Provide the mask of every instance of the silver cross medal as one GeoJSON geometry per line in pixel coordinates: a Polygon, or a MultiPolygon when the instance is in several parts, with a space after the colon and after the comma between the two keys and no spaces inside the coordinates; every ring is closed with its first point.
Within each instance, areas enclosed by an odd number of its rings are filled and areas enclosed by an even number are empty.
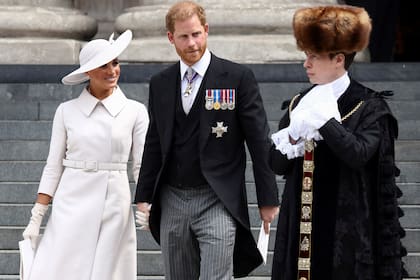
{"type": "Polygon", "coordinates": [[[212,133],[216,134],[216,138],[221,138],[223,135],[223,133],[227,133],[228,126],[223,126],[223,122],[215,122],[217,123],[216,127],[212,127],[212,133]]]}
{"type": "Polygon", "coordinates": [[[185,90],[184,95],[185,97],[189,96],[192,92],[192,83],[188,82],[187,81],[187,86],[185,90]]]}
{"type": "Polygon", "coordinates": [[[197,74],[196,72],[193,76],[193,69],[189,67],[187,70],[186,74],[187,84],[184,94],[184,97],[188,97],[192,92],[193,88],[193,82],[197,74]]]}

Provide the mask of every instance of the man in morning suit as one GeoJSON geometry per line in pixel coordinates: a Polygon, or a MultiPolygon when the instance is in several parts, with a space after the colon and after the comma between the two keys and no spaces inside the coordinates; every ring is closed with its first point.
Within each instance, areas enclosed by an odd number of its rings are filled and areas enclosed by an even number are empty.
{"type": "Polygon", "coordinates": [[[245,276],[263,262],[250,229],[245,183],[246,156],[245,140],[252,160],[259,210],[266,231],[278,212],[278,192],[274,175],[269,166],[268,157],[271,144],[268,123],[257,83],[252,72],[245,67],[217,57],[207,49],[208,25],[203,8],[190,0],[173,4],[166,16],[167,37],[174,46],[181,60],[152,77],[150,82],[149,97],[150,124],[146,140],[144,155],[135,197],[137,222],[144,228],[149,227],[154,238],[161,246],[165,267],[165,279],[228,279],[245,276]]]}

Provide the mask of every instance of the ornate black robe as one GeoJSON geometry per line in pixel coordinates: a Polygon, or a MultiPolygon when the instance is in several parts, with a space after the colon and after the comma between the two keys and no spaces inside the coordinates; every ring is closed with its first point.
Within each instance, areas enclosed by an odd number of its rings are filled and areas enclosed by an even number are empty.
{"type": "MultiPolygon", "coordinates": [[[[399,176],[399,171],[394,164],[394,144],[398,131],[397,122],[384,99],[385,93],[378,93],[352,80],[350,85],[338,101],[339,109],[341,116],[349,115],[341,124],[331,118],[319,131],[324,140],[316,142],[314,157],[312,235],[311,280],[337,280],[400,279],[406,274],[401,259],[406,253],[399,240],[405,235],[399,222],[402,212],[396,201],[402,194],[395,182],[395,176],[399,176]]],[[[290,160],[273,147],[270,160],[273,170],[286,179],[278,222],[272,269],[272,280],[297,280],[297,260],[299,252],[299,231],[303,157],[290,160]]],[[[279,122],[279,129],[289,126],[289,112],[279,122]]],[[[309,89],[296,99],[291,108],[295,107],[309,89]]]]}

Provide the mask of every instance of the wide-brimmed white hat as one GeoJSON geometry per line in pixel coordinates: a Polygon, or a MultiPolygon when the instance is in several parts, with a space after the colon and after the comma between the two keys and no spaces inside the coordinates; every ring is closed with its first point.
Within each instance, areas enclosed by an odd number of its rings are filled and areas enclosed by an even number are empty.
{"type": "Polygon", "coordinates": [[[126,48],[131,41],[132,37],[132,33],[131,30],[127,30],[119,36],[115,41],[113,38],[114,34],[111,35],[108,41],[103,39],[96,39],[89,42],[84,46],[80,52],[79,57],[80,67],[62,78],[62,83],[68,85],[73,85],[81,83],[85,81],[89,80],[89,76],[85,73],[106,64],[119,56],[126,48]]]}

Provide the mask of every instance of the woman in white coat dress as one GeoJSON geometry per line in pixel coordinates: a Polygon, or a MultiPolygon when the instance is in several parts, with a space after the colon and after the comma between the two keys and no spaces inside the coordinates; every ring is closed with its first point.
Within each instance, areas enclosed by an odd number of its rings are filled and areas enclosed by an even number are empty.
{"type": "Polygon", "coordinates": [[[60,104],[57,109],[54,118],[48,159],[43,171],[39,187],[37,200],[31,212],[31,219],[22,236],[30,239],[36,252],[29,279],[36,280],[135,280],[137,271],[135,223],[131,205],[132,201],[127,172],[127,162],[131,154],[134,180],[138,178],[145,136],[149,121],[146,107],[141,103],[127,99],[117,84],[120,73],[120,66],[117,58],[130,42],[132,37],[131,31],[127,30],[115,41],[111,37],[109,41],[101,39],[92,40],[84,46],[80,53],[80,67],[63,78],[62,83],[73,85],[90,80],[78,98],[60,104]],[[36,245],[42,220],[52,197],[52,211],[39,245],[36,245]]]}

